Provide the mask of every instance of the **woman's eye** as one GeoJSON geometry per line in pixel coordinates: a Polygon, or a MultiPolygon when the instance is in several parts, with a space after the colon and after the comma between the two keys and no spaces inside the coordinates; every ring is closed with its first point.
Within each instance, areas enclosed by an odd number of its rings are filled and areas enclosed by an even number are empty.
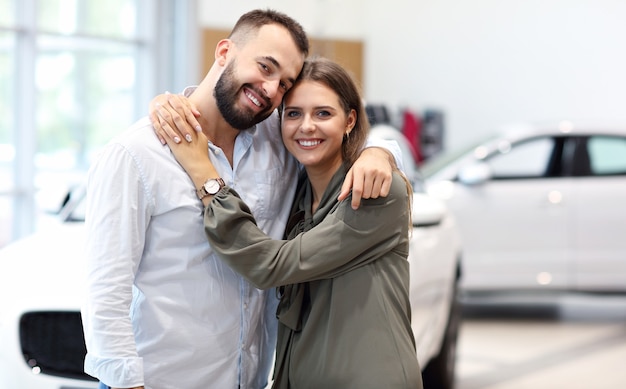
{"type": "Polygon", "coordinates": [[[289,118],[294,118],[299,116],[299,112],[295,111],[288,111],[285,116],[289,118]]]}
{"type": "Polygon", "coordinates": [[[330,116],[330,112],[325,110],[318,112],[318,116],[322,117],[326,117],[330,116]]]}

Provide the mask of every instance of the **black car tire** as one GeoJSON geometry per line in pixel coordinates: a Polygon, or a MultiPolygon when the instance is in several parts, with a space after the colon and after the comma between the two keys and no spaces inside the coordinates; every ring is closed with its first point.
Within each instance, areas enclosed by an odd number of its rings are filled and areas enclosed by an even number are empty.
{"type": "Polygon", "coordinates": [[[458,279],[453,286],[453,297],[448,320],[443,341],[438,355],[431,359],[425,368],[422,373],[424,389],[453,389],[455,381],[455,370],[457,342],[461,318],[461,308],[459,300],[458,283],[458,279]]]}

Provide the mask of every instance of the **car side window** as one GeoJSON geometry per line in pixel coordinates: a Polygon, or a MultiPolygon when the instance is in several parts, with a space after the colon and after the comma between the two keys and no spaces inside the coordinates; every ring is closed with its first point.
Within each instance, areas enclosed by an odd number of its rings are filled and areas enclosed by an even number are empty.
{"type": "Polygon", "coordinates": [[[626,175],[626,138],[614,136],[595,136],[590,138],[587,143],[587,147],[590,161],[591,171],[594,175],[626,175]]]}
{"type": "Polygon", "coordinates": [[[487,161],[491,168],[493,179],[537,178],[544,176],[554,147],[554,139],[547,137],[541,137],[518,143],[511,145],[501,145],[500,150],[497,154],[492,155],[487,161]]]}

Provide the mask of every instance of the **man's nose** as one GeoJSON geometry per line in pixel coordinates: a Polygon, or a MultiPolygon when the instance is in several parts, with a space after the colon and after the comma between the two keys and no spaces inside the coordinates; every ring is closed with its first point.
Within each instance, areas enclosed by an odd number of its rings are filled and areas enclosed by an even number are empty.
{"type": "Polygon", "coordinates": [[[263,90],[266,95],[269,99],[274,99],[277,95],[280,82],[280,80],[267,80],[263,85],[263,90]]]}

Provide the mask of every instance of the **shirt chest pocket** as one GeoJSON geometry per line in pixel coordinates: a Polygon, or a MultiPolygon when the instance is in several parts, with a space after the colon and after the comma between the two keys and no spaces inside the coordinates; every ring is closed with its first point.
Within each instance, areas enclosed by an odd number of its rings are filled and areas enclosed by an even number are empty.
{"type": "Polygon", "coordinates": [[[290,175],[285,175],[283,169],[275,168],[276,169],[255,170],[254,179],[255,187],[253,193],[247,193],[250,198],[249,202],[246,198],[246,203],[250,206],[254,216],[259,219],[271,219],[277,217],[280,211],[285,207],[290,207],[292,200],[287,194],[293,179],[290,175]]]}

